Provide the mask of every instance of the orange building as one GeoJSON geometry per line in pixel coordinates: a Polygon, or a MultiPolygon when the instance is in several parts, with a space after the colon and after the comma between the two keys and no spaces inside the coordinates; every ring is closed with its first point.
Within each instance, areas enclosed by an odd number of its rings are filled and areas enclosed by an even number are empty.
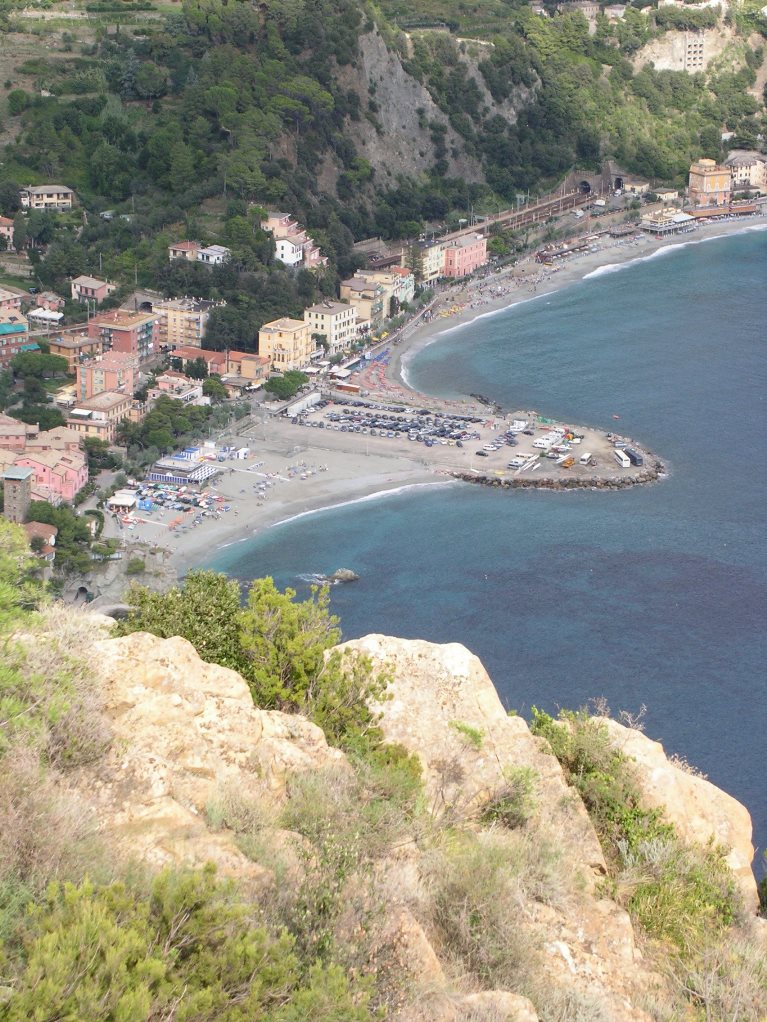
{"type": "Polygon", "coordinates": [[[77,365],[85,358],[93,357],[101,354],[103,345],[100,338],[89,337],[85,331],[64,331],[60,335],[48,339],[50,354],[59,356],[67,359],[68,366],[67,371],[70,375],[75,373],[77,365]]]}
{"type": "Polygon", "coordinates": [[[689,198],[694,205],[702,207],[725,206],[729,204],[731,196],[732,176],[729,167],[717,165],[715,160],[703,158],[691,165],[689,176],[689,198]]]}

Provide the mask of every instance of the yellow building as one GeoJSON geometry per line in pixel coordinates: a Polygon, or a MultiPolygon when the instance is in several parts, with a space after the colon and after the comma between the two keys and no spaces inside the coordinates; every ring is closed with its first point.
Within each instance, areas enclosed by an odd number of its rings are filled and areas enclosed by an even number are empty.
{"type": "Polygon", "coordinates": [[[446,245],[441,242],[428,242],[420,244],[421,254],[421,280],[425,283],[431,283],[444,275],[445,267],[445,257],[446,245]]]}
{"type": "Polygon", "coordinates": [[[384,289],[380,284],[360,275],[341,282],[340,289],[340,297],[343,302],[347,302],[356,309],[356,316],[359,332],[373,331],[379,328],[385,317],[385,311],[384,307],[385,295],[384,289]]]}
{"type": "Polygon", "coordinates": [[[691,202],[695,205],[703,207],[712,206],[724,206],[730,203],[732,174],[728,167],[717,165],[714,160],[704,158],[691,165],[689,177],[689,195],[691,202]]]}
{"type": "Polygon", "coordinates": [[[266,324],[259,330],[259,355],[268,358],[273,368],[280,371],[299,370],[308,365],[314,348],[309,323],[286,317],[266,324]]]}
{"type": "Polygon", "coordinates": [[[153,311],[160,314],[158,325],[158,345],[172,349],[180,347],[192,347],[201,348],[211,309],[216,306],[216,302],[194,298],[183,297],[154,303],[153,311]]]}

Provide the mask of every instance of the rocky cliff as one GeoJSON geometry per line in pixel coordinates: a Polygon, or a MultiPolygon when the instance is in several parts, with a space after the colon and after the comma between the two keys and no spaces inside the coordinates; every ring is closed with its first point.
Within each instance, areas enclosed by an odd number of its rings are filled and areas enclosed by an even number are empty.
{"type": "MultiPolygon", "coordinates": [[[[473,1022],[508,1019],[523,1022],[552,1017],[649,1022],[672,997],[672,989],[605,880],[606,862],[589,816],[544,741],[533,736],[524,721],[505,712],[480,661],[459,644],[441,646],[372,635],[345,645],[387,671],[392,681],[379,708],[385,737],[417,755],[422,765],[426,807],[420,819],[387,844],[385,818],[373,828],[381,840],[364,871],[347,877],[335,926],[338,939],[355,948],[379,984],[392,986],[388,1017],[404,1022],[473,1022]],[[455,862],[467,864],[478,877],[492,862],[500,869],[499,906],[483,905],[492,925],[470,938],[481,943],[497,932],[505,935],[499,961],[474,966],[479,947],[458,947],[455,862]],[[532,782],[531,820],[518,830],[501,833],[482,814],[520,769],[532,782]],[[506,968],[505,954],[520,958],[515,973],[506,968]]],[[[304,871],[317,867],[306,830],[286,824],[283,810],[302,777],[315,786],[315,811],[329,814],[313,826],[332,832],[354,770],[344,754],[328,746],[322,731],[304,718],[255,709],[245,682],[234,671],[202,662],[189,642],[141,634],[109,639],[107,619],[94,617],[93,663],[113,741],[105,758],[68,776],[97,812],[101,832],[117,851],[151,864],[215,861],[220,871],[269,891],[300,883],[304,871]],[[244,843],[234,824],[215,820],[211,807],[228,791],[257,816],[257,843],[244,843]]],[[[705,843],[710,837],[730,847],[730,862],[754,908],[750,822],[746,809],[704,780],[669,762],[660,746],[638,733],[609,722],[612,739],[635,761],[648,802],[662,806],[688,839],[705,843]]]]}

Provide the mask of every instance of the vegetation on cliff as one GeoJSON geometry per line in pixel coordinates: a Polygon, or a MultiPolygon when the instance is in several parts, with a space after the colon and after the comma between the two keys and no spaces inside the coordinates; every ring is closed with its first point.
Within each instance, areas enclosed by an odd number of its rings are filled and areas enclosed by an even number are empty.
{"type": "MultiPolygon", "coordinates": [[[[220,785],[205,809],[210,830],[231,836],[262,879],[222,880],[211,868],[154,870],[112,845],[89,803],[86,779],[99,777],[115,738],[103,711],[90,651],[93,618],[47,603],[20,528],[0,522],[0,1020],[71,1018],[72,1022],[132,1020],[372,1022],[373,1018],[412,1019],[425,1004],[433,1017],[487,1022],[504,1017],[498,1000],[472,1002],[473,992],[510,990],[530,998],[542,1022],[605,1022],[616,1017],[601,1000],[553,973],[546,930],[573,904],[580,920],[586,894],[569,836],[552,830],[541,810],[542,778],[522,763],[505,763],[498,788],[481,800],[429,805],[417,757],[383,741],[374,708],[385,681],[358,657],[333,659],[338,626],[321,591],[300,602],[265,578],[253,585],[249,602],[241,607],[237,585],[211,573],[197,573],[162,598],[134,589],[132,614],[121,631],[150,627],[160,635],[182,633],[209,659],[243,671],[256,701],[310,714],[348,754],[323,767],[291,774],[281,798],[259,783],[220,785]]],[[[671,979],[644,1008],[658,1022],[680,1017],[755,1022],[767,1008],[765,959],[738,923],[732,884],[717,852],[684,848],[658,814],[644,811],[632,783],[630,765],[608,745],[598,723],[578,714],[563,724],[538,715],[536,727],[549,737],[573,786],[591,810],[611,864],[612,885],[603,893],[625,902],[649,935],[646,961],[666,962],[671,979]],[[647,845],[672,851],[632,860],[647,845]]],[[[466,731],[445,725],[458,756],[439,765],[444,783],[460,783],[466,731]]],[[[480,734],[469,754],[483,757],[485,737],[480,734]]]]}

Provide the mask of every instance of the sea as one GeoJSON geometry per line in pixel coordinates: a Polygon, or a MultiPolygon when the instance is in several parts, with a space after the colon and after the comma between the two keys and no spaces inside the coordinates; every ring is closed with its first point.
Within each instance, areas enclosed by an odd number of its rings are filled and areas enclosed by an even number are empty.
{"type": "Polygon", "coordinates": [[[764,519],[767,506],[767,230],[747,230],[736,235],[668,247],[648,257],[600,268],[579,282],[445,332],[406,362],[406,376],[415,388],[444,398],[480,392],[510,410],[531,409],[560,420],[618,431],[657,453],[668,466],[668,477],[652,485],[618,491],[502,491],[457,483],[412,488],[299,517],[218,553],[209,565],[244,580],[269,575],[304,594],[307,576],[346,567],[360,574],[360,582],[332,587],[331,604],[348,639],[372,632],[465,645],[481,658],[505,706],[527,716],[534,705],[551,713],[604,697],[613,711],[642,715],[645,732],[749,807],[761,851],[767,846],[767,550],[764,519]]]}

